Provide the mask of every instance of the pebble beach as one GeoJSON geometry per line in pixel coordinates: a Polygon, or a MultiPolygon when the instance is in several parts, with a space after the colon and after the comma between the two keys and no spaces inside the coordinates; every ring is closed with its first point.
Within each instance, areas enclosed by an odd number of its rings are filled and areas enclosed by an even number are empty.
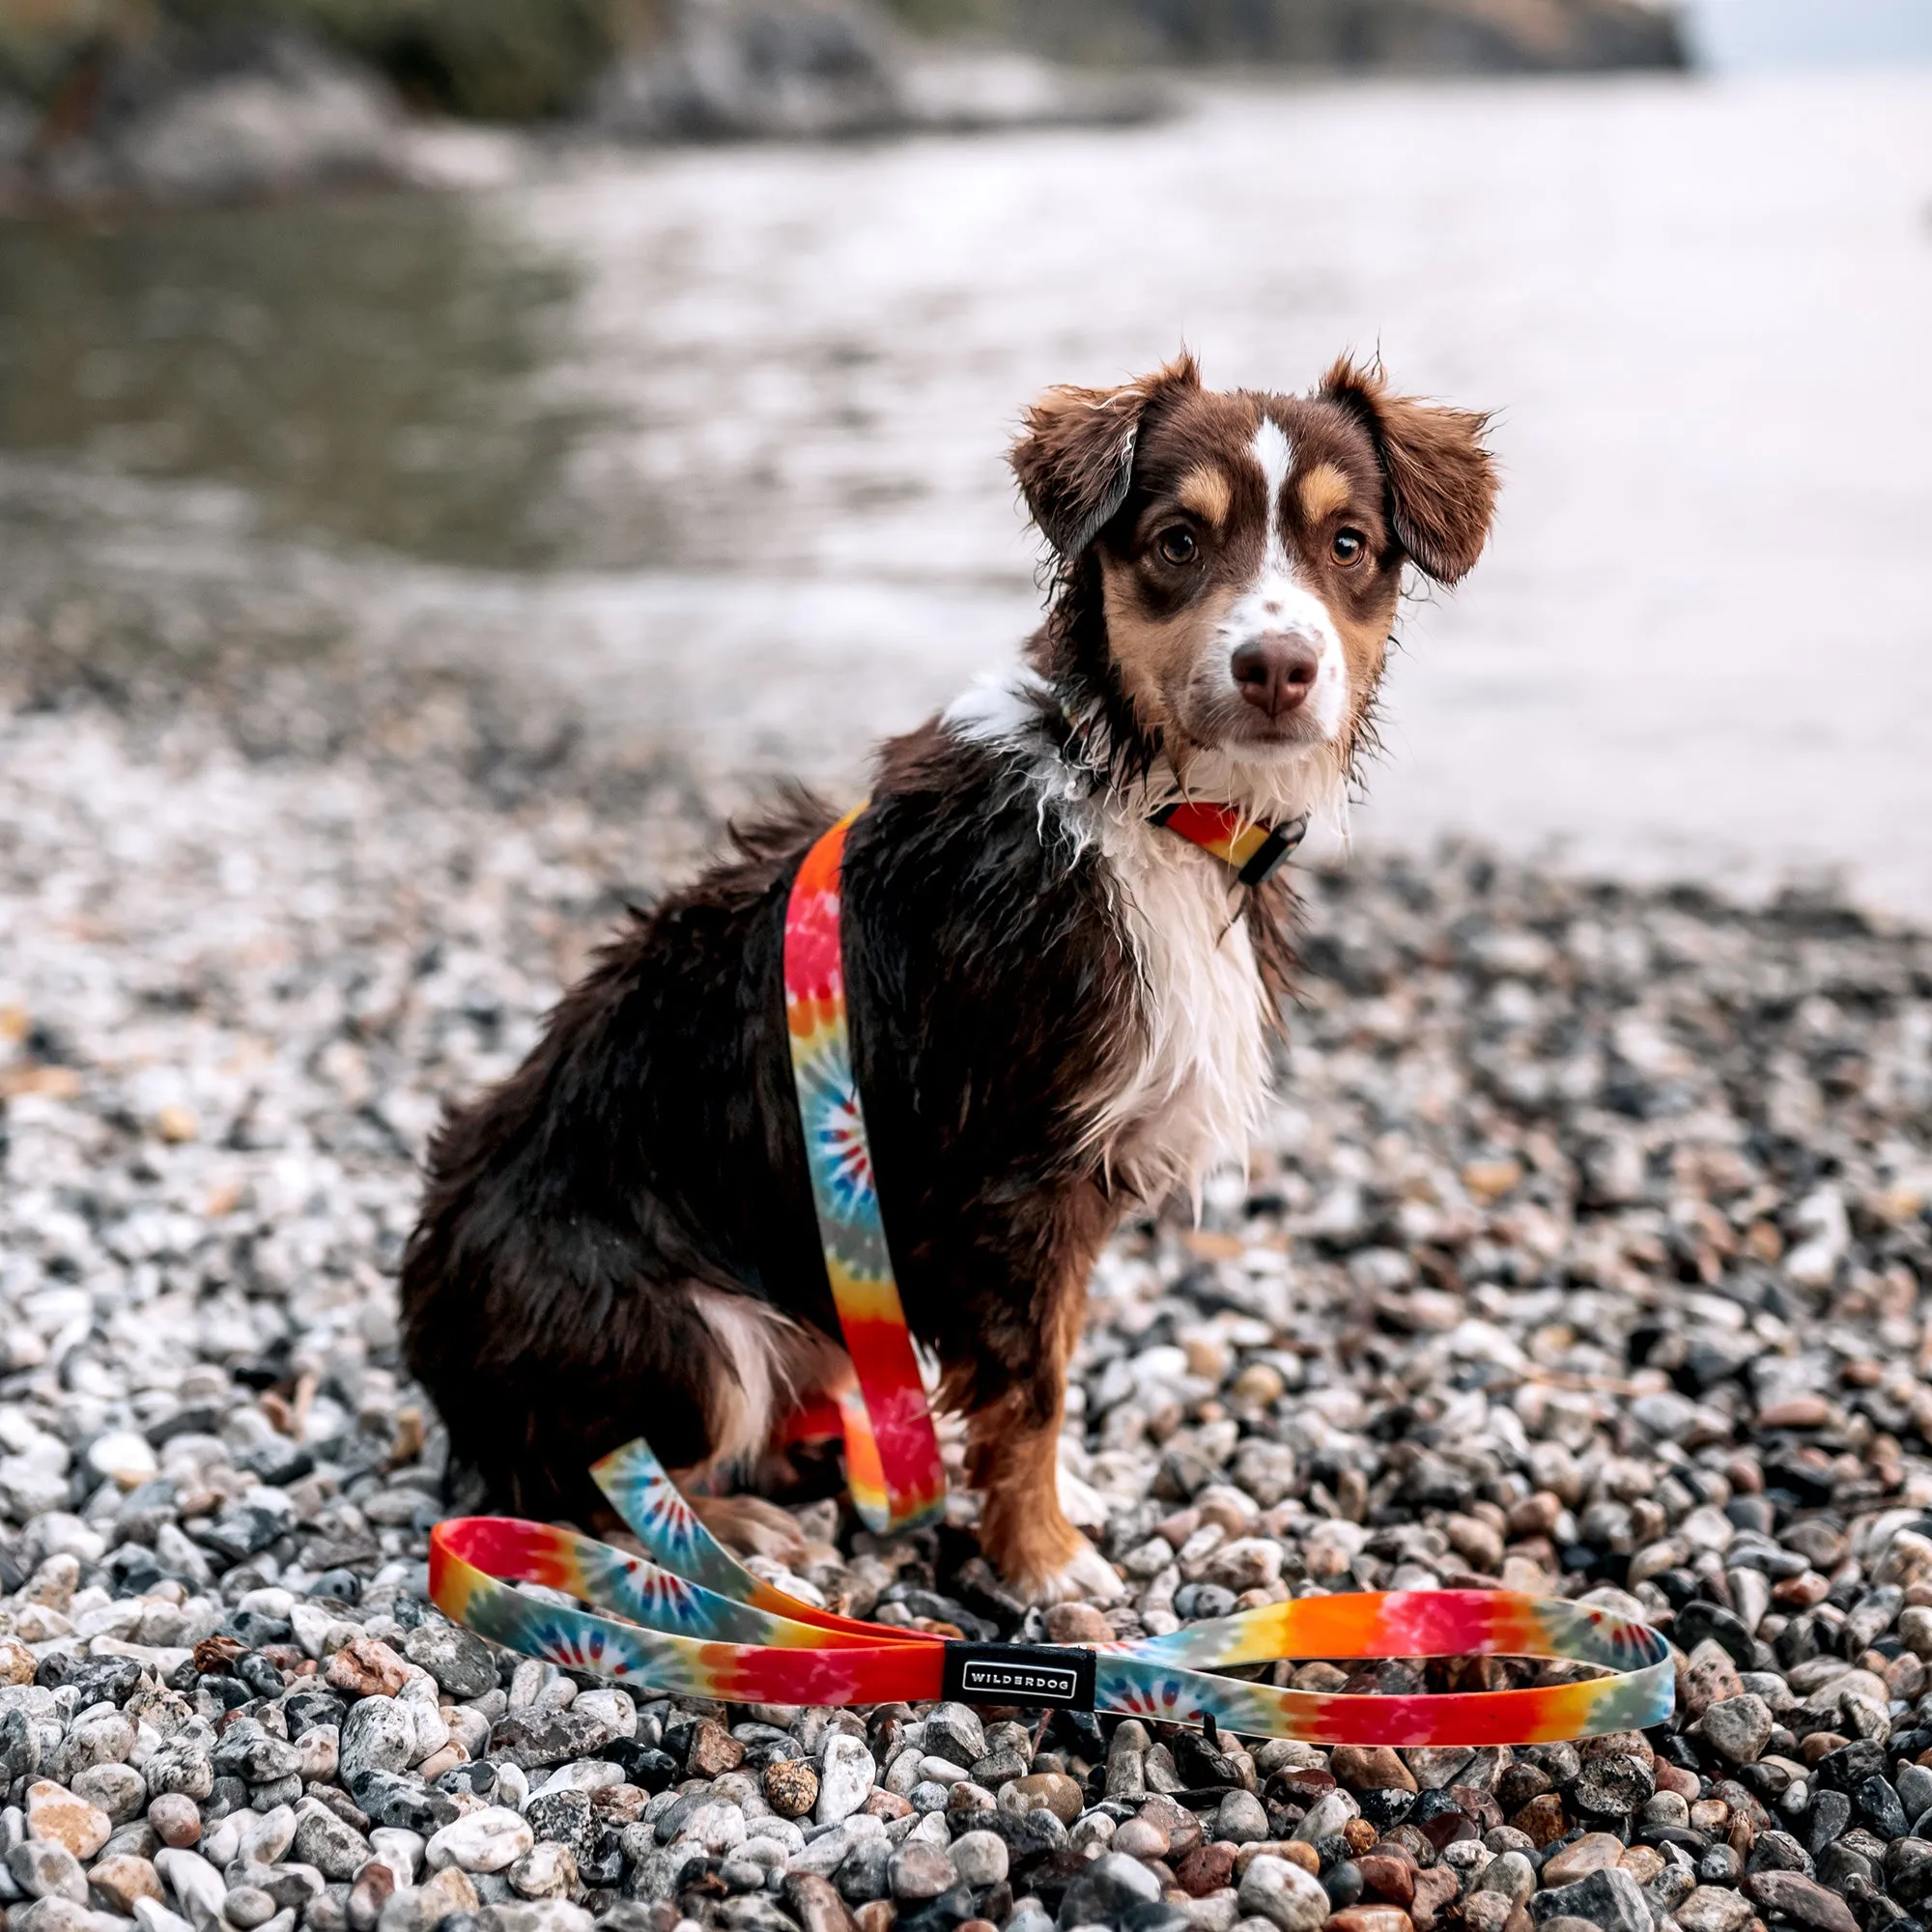
{"type": "MultiPolygon", "coordinates": [[[[1027,1610],[972,1555],[973,1499],[956,1491],[945,1531],[880,1543],[824,1500],[797,1510],[808,1551],[785,1585],[849,1614],[983,1635],[1103,1641],[1317,1591],[1500,1585],[1599,1603],[1662,1628],[1677,1649],[1678,1713],[1657,1731],[1518,1749],[1327,1748],[1027,1711],[707,1706],[521,1660],[445,1623],[425,1601],[427,1530],[446,1511],[441,1428],[398,1363],[393,1269],[415,1206],[414,1162],[442,1099],[507,1072],[619,907],[678,876],[717,837],[711,800],[643,774],[614,787],[561,761],[538,782],[492,786],[447,716],[398,717],[331,753],[244,754],[219,717],[189,702],[160,719],[73,696],[0,712],[0,1920],[14,1932],[667,1932],[688,1923],[780,1932],[1133,1927],[1138,1932],[1882,1932],[1922,1924],[1932,1898],[1932,1327],[1919,1290],[1932,1260],[1932,940],[1810,895],[1746,909],[1700,891],[1597,886],[1459,848],[1304,873],[1303,976],[1270,1122],[1244,1175],[1218,1176],[1202,1206],[1125,1226],[1098,1268],[1061,1460],[1066,1503],[1122,1576],[1120,1603],[1027,1610]]],[[[1287,1661],[1278,1682],[1388,1691],[1543,1681],[1535,1665],[1287,1661]]]]}

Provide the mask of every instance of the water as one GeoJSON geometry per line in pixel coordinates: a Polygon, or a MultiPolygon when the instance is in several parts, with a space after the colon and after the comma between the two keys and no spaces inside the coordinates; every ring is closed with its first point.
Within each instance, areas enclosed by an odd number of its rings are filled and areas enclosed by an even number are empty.
{"type": "Polygon", "coordinates": [[[1112,381],[1191,345],[1213,383],[1303,386],[1339,349],[1378,350],[1403,385],[1492,408],[1508,484],[1493,550],[1465,588],[1410,610],[1357,838],[1418,845],[1453,831],[1632,875],[1695,873],[1754,890],[1793,871],[1839,867],[1871,903],[1932,917],[1932,621],[1920,591],[1932,483],[1932,74],[1205,90],[1185,117],[1158,128],[837,147],[714,150],[575,162],[455,201],[384,200],[101,231],[0,233],[0,610],[80,595],[278,613],[294,599],[367,648],[487,662],[560,693],[611,743],[668,749],[708,775],[790,768],[856,785],[861,750],[1009,653],[1036,612],[1035,559],[1000,460],[1022,401],[1050,381],[1112,381]]]}

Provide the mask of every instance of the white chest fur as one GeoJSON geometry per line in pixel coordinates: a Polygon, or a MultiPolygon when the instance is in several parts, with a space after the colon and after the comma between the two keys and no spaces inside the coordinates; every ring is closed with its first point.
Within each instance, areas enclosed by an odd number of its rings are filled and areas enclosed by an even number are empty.
{"type": "Polygon", "coordinates": [[[1138,966],[1141,1038],[1120,1089],[1102,1097],[1094,1131],[1113,1173],[1146,1199],[1156,1200],[1178,1187],[1197,1196],[1203,1176],[1217,1162],[1242,1159],[1265,1104],[1270,1065],[1265,992],[1240,907],[1240,895],[1221,862],[1145,819],[1102,809],[1094,835],[1116,893],[1120,919],[1138,966]]]}
{"type": "Polygon", "coordinates": [[[1267,1001],[1236,887],[1222,862],[1148,820],[1145,807],[1113,794],[1094,796],[1090,778],[1067,766],[1041,726],[1042,683],[1029,671],[980,682],[950,706],[943,722],[956,735],[998,751],[1037,794],[1040,811],[1060,817],[1071,855],[1097,846],[1138,976],[1139,1027],[1122,1073],[1090,1100],[1091,1141],[1101,1150],[1113,1178],[1151,1203],[1179,1187],[1197,1198],[1205,1173],[1221,1161],[1240,1161],[1264,1110],[1270,1067],[1267,1001]]]}

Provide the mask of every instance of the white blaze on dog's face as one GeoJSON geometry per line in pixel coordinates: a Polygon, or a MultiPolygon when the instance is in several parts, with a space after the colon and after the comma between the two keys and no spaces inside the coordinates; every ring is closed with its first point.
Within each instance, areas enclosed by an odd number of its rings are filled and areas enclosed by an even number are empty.
{"type": "Polygon", "coordinates": [[[1405,564],[1452,582],[1471,567],[1487,534],[1495,483],[1477,416],[1388,395],[1379,378],[1338,363],[1313,396],[1208,391],[1187,358],[1120,391],[1054,390],[1033,409],[1013,461],[1037,521],[1069,558],[1091,549],[1098,571],[1110,668],[1144,732],[1157,737],[1181,774],[1203,754],[1255,771],[1311,761],[1334,774],[1345,770],[1363,730],[1379,678],[1405,564]]]}

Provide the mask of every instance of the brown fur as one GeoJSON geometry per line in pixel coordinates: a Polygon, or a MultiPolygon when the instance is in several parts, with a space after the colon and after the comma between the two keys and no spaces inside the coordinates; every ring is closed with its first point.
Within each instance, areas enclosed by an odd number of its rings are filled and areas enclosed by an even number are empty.
{"type": "Polygon", "coordinates": [[[1216,526],[1225,525],[1232,507],[1233,491],[1225,470],[1218,465],[1203,464],[1188,472],[1176,492],[1179,505],[1216,526]]]}
{"type": "Polygon", "coordinates": [[[1320,462],[1304,471],[1299,480],[1298,489],[1302,515],[1310,526],[1320,525],[1345,511],[1350,503],[1352,490],[1349,477],[1333,463],[1320,462]]]}
{"type": "MultiPolygon", "coordinates": [[[[694,1480],[786,1468],[770,1430],[792,1400],[837,1389],[848,1372],[819,1248],[782,1014],[782,930],[792,875],[832,813],[800,793],[742,831],[724,860],[624,927],[562,1001],[524,1066],[489,1094],[451,1110],[431,1148],[424,1211],[406,1250],[401,1294],[407,1356],[448,1423],[453,1468],[474,1472],[492,1499],[541,1517],[597,1518],[587,1464],[638,1434],[694,1480]]],[[[1079,1587],[1071,1563],[1095,1561],[1058,1507],[1057,1444],[1092,1264],[1124,1203],[1091,1129],[1128,1084],[1151,1030],[1142,974],[1105,861],[1042,806],[1013,755],[933,722],[882,748],[870,802],[845,845],[843,935],[854,1068],[864,1099],[879,1198],[909,1325],[941,1363],[943,1402],[966,1415],[968,1472],[983,1492],[981,1540],[992,1562],[1024,1592],[1079,1587]]],[[[1313,396],[1208,392],[1186,355],[1120,388],[1049,390],[1028,412],[1012,469],[1060,562],[1051,609],[1029,652],[1050,688],[1028,700],[1035,741],[1074,784],[1130,789],[1165,759],[1182,774],[1231,748],[1271,742],[1215,657],[1216,626],[1257,575],[1275,516],[1295,575],[1329,613],[1348,667],[1350,711],[1335,756],[1349,760],[1365,740],[1404,565],[1453,582],[1481,552],[1496,485],[1476,415],[1390,395],[1380,374],[1340,361],[1313,396]],[[1294,464],[1279,505],[1269,504],[1252,444],[1264,416],[1288,435],[1294,464]]],[[[1289,987],[1291,892],[1279,877],[1240,900],[1263,985],[1278,1001],[1289,987]]],[[[712,1497],[698,1506],[720,1534],[795,1559],[781,1518],[754,1500],[712,1497]]]]}
{"type": "Polygon", "coordinates": [[[1338,359],[1311,397],[1207,391],[1186,356],[1117,390],[1051,389],[1028,412],[1011,463],[1038,525],[1061,551],[1070,592],[1083,573],[1094,574],[1097,621],[1088,650],[1075,649],[1071,630],[1079,598],[1065,598],[1038,643],[1037,660],[1051,676],[1082,675],[1113,710],[1116,738],[1140,746],[1143,760],[1163,752],[1183,772],[1195,752],[1252,723],[1226,702],[1203,703],[1193,676],[1238,588],[1254,579],[1270,515],[1249,447],[1264,416],[1282,426],[1295,454],[1289,537],[1296,575],[1331,611],[1349,668],[1353,711],[1336,756],[1347,770],[1373,736],[1373,708],[1406,562],[1442,582],[1457,582],[1473,564],[1486,538],[1497,488],[1493,463],[1481,441],[1485,416],[1390,393],[1381,372],[1338,359]],[[1201,545],[1196,562],[1178,569],[1162,556],[1159,539],[1183,526],[1201,545]],[[1359,533],[1366,550],[1353,568],[1338,564],[1330,546],[1342,530],[1359,533]],[[1203,493],[1203,477],[1216,477],[1227,493],[1203,493]],[[1091,521],[1109,501],[1116,507],[1095,529],[1091,521]],[[1083,547],[1068,554],[1060,533],[1068,531],[1083,547]]]}

